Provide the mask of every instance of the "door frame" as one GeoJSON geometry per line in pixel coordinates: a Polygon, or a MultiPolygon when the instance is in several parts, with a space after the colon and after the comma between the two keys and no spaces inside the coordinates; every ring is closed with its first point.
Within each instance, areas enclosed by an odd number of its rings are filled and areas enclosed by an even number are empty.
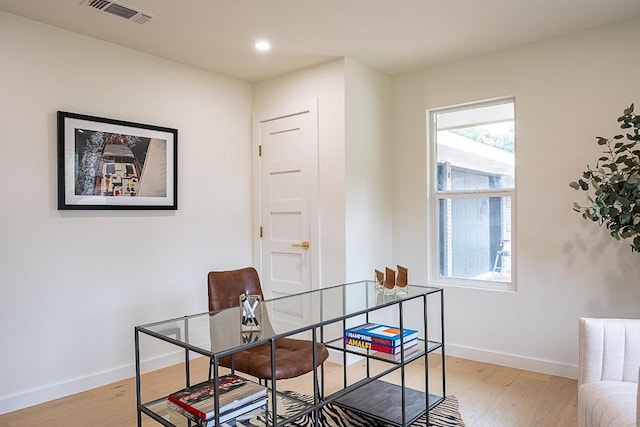
{"type": "Polygon", "coordinates": [[[310,134],[315,135],[315,148],[309,152],[308,166],[313,169],[309,171],[309,215],[311,246],[308,254],[311,266],[311,290],[321,289],[321,270],[320,266],[322,244],[320,235],[319,166],[319,135],[318,98],[304,103],[281,107],[253,114],[252,119],[252,152],[253,174],[253,263],[261,278],[263,270],[262,259],[263,246],[260,231],[263,216],[261,175],[262,169],[261,158],[259,154],[260,130],[260,123],[301,114],[309,114],[308,124],[311,128],[310,134]]]}

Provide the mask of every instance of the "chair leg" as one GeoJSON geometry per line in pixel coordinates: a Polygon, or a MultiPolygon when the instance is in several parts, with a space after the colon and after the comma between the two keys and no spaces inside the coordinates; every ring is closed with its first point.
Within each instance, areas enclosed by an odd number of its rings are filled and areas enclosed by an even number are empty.
{"type": "MultiPolygon", "coordinates": [[[[324,426],[328,424],[328,422],[324,413],[323,409],[322,408],[317,411],[318,417],[317,423],[313,425],[324,426]]],[[[320,385],[319,384],[320,378],[318,378],[314,386],[319,400],[321,401],[325,398],[324,397],[321,393],[320,385]]]]}
{"type": "MultiPolygon", "coordinates": [[[[208,378],[209,382],[212,378],[213,372],[214,359],[210,357],[210,361],[208,374],[208,378]]],[[[233,353],[231,356],[231,364],[230,373],[233,374],[235,373],[235,361],[233,353]]]]}
{"type": "Polygon", "coordinates": [[[321,393],[320,387],[318,381],[316,381],[315,384],[315,391],[319,399],[319,400],[323,400],[323,397],[321,393]]]}

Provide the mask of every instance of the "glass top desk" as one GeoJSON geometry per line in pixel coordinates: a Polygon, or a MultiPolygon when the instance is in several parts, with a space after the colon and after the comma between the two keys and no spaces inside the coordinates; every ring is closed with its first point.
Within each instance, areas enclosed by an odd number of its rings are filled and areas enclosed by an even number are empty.
{"type": "MultiPolygon", "coordinates": [[[[298,405],[301,409],[291,416],[283,418],[278,414],[276,426],[284,425],[296,418],[313,412],[316,416],[321,407],[332,402],[396,425],[409,425],[421,416],[428,416],[428,410],[442,401],[445,391],[444,360],[444,325],[443,292],[441,288],[409,285],[406,292],[387,293],[374,287],[374,281],[359,281],[260,302],[262,324],[260,332],[241,332],[241,313],[238,307],[192,315],[148,324],[135,327],[136,382],[138,425],[142,426],[142,412],[166,426],[176,425],[174,417],[167,417],[166,397],[147,402],[141,402],[140,357],[140,334],[144,334],[183,348],[185,352],[185,386],[190,383],[190,351],[209,357],[214,367],[213,381],[218,381],[219,358],[250,347],[271,342],[273,352],[275,340],[294,335],[325,344],[327,348],[341,352],[343,356],[344,389],[324,397],[324,381],[322,368],[313,372],[314,381],[321,386],[306,405],[298,405]],[[396,356],[345,346],[342,333],[346,327],[369,321],[369,314],[379,310],[392,310],[396,319],[392,325],[403,328],[409,319],[413,328],[417,321],[420,325],[418,345],[409,352],[404,350],[396,356]],[[442,396],[437,396],[427,392],[418,392],[405,387],[404,368],[406,364],[421,357],[428,367],[427,354],[436,350],[442,355],[442,396]],[[400,384],[392,386],[397,392],[386,393],[384,411],[380,412],[380,404],[362,408],[363,400],[371,402],[371,396],[382,390],[380,378],[395,370],[400,370],[400,384]],[[367,377],[353,384],[347,384],[346,367],[348,353],[367,357],[367,377]],[[434,297],[439,312],[438,327],[433,339],[429,335],[428,298],[434,297]],[[369,376],[369,358],[388,362],[389,368],[376,375],[369,376]],[[366,399],[358,398],[358,389],[367,395],[366,399]],[[396,400],[392,406],[389,399],[396,400]],[[389,410],[394,405],[396,410],[389,410]]],[[[268,410],[277,413],[276,399],[288,399],[278,389],[275,381],[270,384],[268,410]]],[[[428,383],[428,369],[424,369],[426,386],[428,383]]]]}

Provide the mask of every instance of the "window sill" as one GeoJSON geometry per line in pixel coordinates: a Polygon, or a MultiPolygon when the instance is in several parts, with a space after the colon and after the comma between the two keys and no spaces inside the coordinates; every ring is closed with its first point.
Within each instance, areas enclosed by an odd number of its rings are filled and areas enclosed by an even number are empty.
{"type": "Polygon", "coordinates": [[[507,282],[483,280],[464,279],[446,278],[439,277],[429,280],[429,286],[444,287],[450,287],[480,290],[506,292],[517,292],[517,285],[513,282],[507,282]]]}

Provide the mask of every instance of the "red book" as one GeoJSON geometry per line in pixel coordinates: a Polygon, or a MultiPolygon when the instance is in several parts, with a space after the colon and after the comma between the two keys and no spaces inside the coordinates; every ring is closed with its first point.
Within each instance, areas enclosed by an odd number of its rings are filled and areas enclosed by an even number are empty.
{"type": "Polygon", "coordinates": [[[215,416],[215,396],[217,392],[219,396],[219,410],[221,415],[233,409],[254,401],[267,395],[267,388],[261,385],[238,376],[229,374],[219,377],[219,385],[217,391],[213,380],[200,383],[183,389],[169,395],[167,399],[203,420],[209,420],[215,416]]]}
{"type": "MultiPolygon", "coordinates": [[[[254,409],[264,407],[267,405],[267,396],[264,397],[240,407],[226,412],[219,418],[220,424],[244,415],[253,411],[254,409]]],[[[215,427],[216,425],[214,417],[209,420],[204,420],[171,401],[167,401],[167,407],[192,421],[193,425],[199,427],[215,427]]]]}
{"type": "MultiPolygon", "coordinates": [[[[354,338],[344,337],[344,344],[350,346],[357,347],[361,349],[376,351],[391,354],[400,354],[401,350],[400,345],[396,346],[391,346],[378,343],[379,342],[361,340],[354,338]]],[[[403,346],[405,349],[412,347],[418,343],[417,337],[412,340],[404,343],[403,346]]]]}

